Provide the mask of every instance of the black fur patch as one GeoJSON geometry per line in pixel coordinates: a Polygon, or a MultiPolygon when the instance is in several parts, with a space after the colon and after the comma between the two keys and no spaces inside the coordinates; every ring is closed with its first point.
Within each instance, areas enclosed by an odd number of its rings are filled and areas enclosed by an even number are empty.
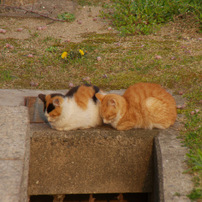
{"type": "Polygon", "coordinates": [[[80,86],[75,86],[77,87],[74,87],[68,91],[69,92],[65,95],[68,97],[72,97],[77,91],[80,86]]]}
{"type": "Polygon", "coordinates": [[[47,109],[47,113],[49,113],[56,108],[55,107],[52,103],[48,105],[47,109]]]}
{"type": "Polygon", "coordinates": [[[46,101],[44,101],[44,106],[43,110],[45,113],[46,107],[46,101]]]}
{"type": "Polygon", "coordinates": [[[95,94],[99,92],[100,89],[96,86],[93,86],[93,87],[95,91],[95,93],[92,99],[94,99],[92,100],[96,103],[98,99],[96,98],[95,94]]]}
{"type": "Polygon", "coordinates": [[[52,93],[54,94],[50,94],[51,98],[55,97],[56,96],[66,97],[62,94],[58,93],[52,93]]]}

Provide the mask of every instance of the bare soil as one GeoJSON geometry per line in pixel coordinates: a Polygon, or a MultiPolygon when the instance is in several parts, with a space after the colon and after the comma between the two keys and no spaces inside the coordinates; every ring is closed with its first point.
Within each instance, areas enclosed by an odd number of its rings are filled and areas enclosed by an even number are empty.
{"type": "MultiPolygon", "coordinates": [[[[28,39],[34,33],[40,32],[40,37],[47,37],[45,36],[53,37],[62,41],[81,42],[84,34],[93,33],[104,33],[113,32],[107,21],[99,17],[100,16],[101,6],[80,6],[76,1],[66,0],[54,1],[56,0],[41,0],[40,2],[22,6],[20,7],[24,9],[5,8],[0,6],[0,29],[6,29],[6,34],[0,34],[0,39],[12,38],[17,39],[28,39]],[[57,15],[65,12],[68,12],[74,14],[76,18],[73,22],[63,22],[55,21],[49,18],[53,18],[57,19],[57,15]],[[35,13],[27,12],[23,9],[34,11],[35,13]],[[24,29],[21,31],[16,31],[20,28],[24,29]],[[47,17],[42,17],[41,15],[46,15],[47,17]]],[[[17,8],[19,6],[13,6],[17,8]]]]}

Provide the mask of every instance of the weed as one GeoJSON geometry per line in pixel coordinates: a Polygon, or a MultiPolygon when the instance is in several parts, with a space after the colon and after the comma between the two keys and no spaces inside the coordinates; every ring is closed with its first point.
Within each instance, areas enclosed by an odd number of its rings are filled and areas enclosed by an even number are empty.
{"type": "Polygon", "coordinates": [[[67,12],[60,14],[58,14],[58,19],[63,20],[69,22],[71,22],[75,20],[75,15],[67,12]]]}
{"type": "Polygon", "coordinates": [[[94,5],[95,6],[100,4],[104,2],[106,0],[98,0],[100,1],[94,0],[79,0],[77,1],[79,5],[84,6],[88,5],[89,6],[93,6],[94,5]]]}
{"type": "Polygon", "coordinates": [[[11,75],[11,71],[7,70],[1,70],[0,68],[0,79],[7,81],[9,81],[13,79],[13,76],[11,75]]]}
{"type": "Polygon", "coordinates": [[[51,47],[46,48],[46,51],[53,53],[53,52],[57,52],[58,50],[58,48],[54,46],[49,46],[51,47]]]}
{"type": "Polygon", "coordinates": [[[32,37],[35,38],[39,37],[39,34],[36,32],[32,34],[32,37]]]}
{"type": "Polygon", "coordinates": [[[201,4],[199,0],[186,0],[182,1],[174,0],[167,1],[167,0],[160,1],[146,0],[138,0],[134,1],[130,0],[112,0],[112,4],[106,4],[105,7],[109,10],[108,14],[106,11],[103,15],[111,19],[113,24],[123,35],[130,34],[149,34],[157,29],[159,24],[168,22],[174,19],[175,16],[184,15],[188,13],[193,13],[200,21],[201,17],[201,4]]]}
{"type": "MultiPolygon", "coordinates": [[[[191,153],[191,152],[186,155],[189,157],[189,161],[192,167],[192,170],[195,171],[201,171],[202,169],[202,151],[199,149],[198,149],[194,152],[196,153],[191,153]]],[[[199,140],[199,138],[197,142],[201,141],[199,140]]]]}
{"type": "Polygon", "coordinates": [[[178,192],[177,192],[173,195],[176,196],[180,196],[182,195],[178,192]]]}
{"type": "Polygon", "coordinates": [[[202,198],[202,190],[200,188],[196,188],[192,190],[192,191],[188,196],[189,198],[193,200],[200,199],[202,198]]]}
{"type": "Polygon", "coordinates": [[[42,41],[46,43],[50,41],[54,41],[56,40],[52,37],[48,36],[42,41]]]}

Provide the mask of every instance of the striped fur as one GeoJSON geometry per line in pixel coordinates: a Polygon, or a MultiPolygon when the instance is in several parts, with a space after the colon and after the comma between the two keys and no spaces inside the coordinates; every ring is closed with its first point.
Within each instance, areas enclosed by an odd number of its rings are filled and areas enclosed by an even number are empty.
{"type": "Polygon", "coordinates": [[[164,89],[160,85],[151,83],[139,83],[129,87],[125,92],[123,96],[113,94],[103,95],[97,92],[96,97],[101,101],[100,113],[104,123],[110,124],[118,130],[128,130],[134,128],[143,128],[148,129],[157,128],[164,129],[170,127],[175,122],[177,114],[176,111],[176,103],[173,97],[164,89]]]}

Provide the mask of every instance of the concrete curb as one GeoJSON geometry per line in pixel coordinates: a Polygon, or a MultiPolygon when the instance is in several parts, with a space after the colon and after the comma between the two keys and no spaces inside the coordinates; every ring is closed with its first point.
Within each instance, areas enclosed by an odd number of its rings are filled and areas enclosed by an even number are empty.
{"type": "Polygon", "coordinates": [[[25,202],[28,200],[27,189],[28,184],[29,152],[30,141],[29,134],[29,125],[28,112],[27,108],[23,106],[13,107],[0,106],[0,158],[0,202],[25,202]]]}
{"type": "Polygon", "coordinates": [[[161,131],[159,135],[154,139],[155,161],[155,179],[158,183],[156,183],[156,195],[158,198],[154,201],[177,202],[188,202],[192,201],[186,196],[189,194],[193,187],[192,177],[188,174],[184,173],[188,168],[185,162],[186,158],[185,154],[187,153],[187,148],[183,147],[179,139],[177,139],[177,131],[170,129],[161,131]]]}
{"type": "MultiPolygon", "coordinates": [[[[18,201],[22,202],[27,201],[27,187],[29,155],[29,132],[28,113],[26,107],[24,107],[24,96],[36,96],[40,93],[51,93],[56,91],[28,90],[22,90],[0,89],[0,150],[0,202],[9,202],[18,201]]],[[[156,180],[156,186],[158,189],[158,194],[156,193],[156,201],[164,202],[186,202],[191,201],[185,196],[193,189],[193,184],[191,181],[191,176],[183,173],[187,168],[185,162],[185,154],[187,153],[187,149],[182,145],[177,137],[178,132],[173,128],[161,131],[158,137],[155,138],[156,170],[155,176],[156,180]]],[[[66,93],[68,90],[59,90],[56,92],[66,93]]],[[[123,90],[119,91],[114,91],[112,92],[122,94],[123,90]]]]}

